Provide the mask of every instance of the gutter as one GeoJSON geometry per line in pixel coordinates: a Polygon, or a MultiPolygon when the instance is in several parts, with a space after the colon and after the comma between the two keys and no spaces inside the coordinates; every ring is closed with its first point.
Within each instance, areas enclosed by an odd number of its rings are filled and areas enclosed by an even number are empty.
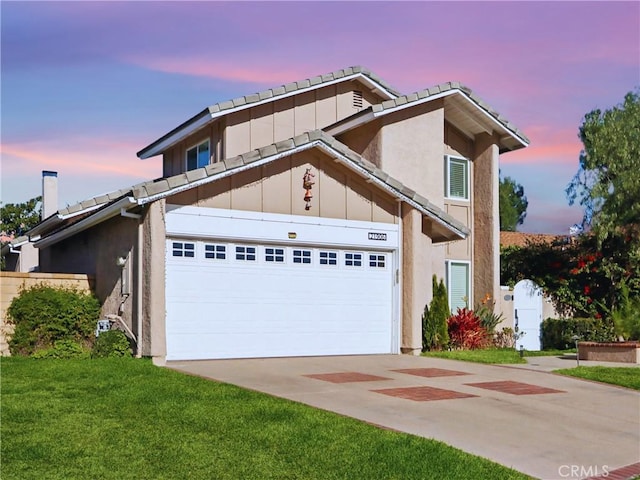
{"type": "Polygon", "coordinates": [[[108,206],[102,210],[80,221],[61,231],[47,237],[34,241],[35,248],[45,248],[51,245],[69,237],[75,234],[120,214],[121,208],[125,208],[138,204],[133,197],[125,197],[108,206]]]}

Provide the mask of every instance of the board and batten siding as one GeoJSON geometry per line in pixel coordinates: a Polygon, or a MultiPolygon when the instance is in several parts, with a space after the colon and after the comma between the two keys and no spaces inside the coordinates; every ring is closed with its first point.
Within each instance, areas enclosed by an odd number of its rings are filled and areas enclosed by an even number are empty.
{"type": "Polygon", "coordinates": [[[187,149],[208,138],[210,142],[213,162],[245,153],[301,134],[305,132],[324,128],[374,104],[381,102],[381,98],[370,92],[357,82],[350,81],[327,86],[231,113],[196,132],[164,153],[163,176],[169,176],[181,173],[185,170],[185,153],[187,149]],[[362,107],[354,108],[353,91],[363,92],[362,107]]]}
{"type": "Polygon", "coordinates": [[[187,191],[171,196],[167,201],[172,204],[250,211],[389,223],[397,223],[397,202],[372,184],[368,184],[346,168],[337,164],[321,152],[308,150],[276,161],[263,166],[256,167],[187,191]],[[305,210],[304,191],[301,181],[308,167],[315,176],[310,210],[305,210]]]}

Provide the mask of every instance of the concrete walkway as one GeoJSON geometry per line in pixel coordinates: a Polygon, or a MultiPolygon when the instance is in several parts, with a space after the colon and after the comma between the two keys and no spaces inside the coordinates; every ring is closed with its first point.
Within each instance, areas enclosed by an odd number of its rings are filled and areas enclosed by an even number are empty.
{"type": "MultiPolygon", "coordinates": [[[[389,428],[441,441],[541,479],[583,478],[602,474],[640,461],[640,392],[547,373],[553,361],[534,357],[531,365],[514,368],[403,355],[319,357],[171,362],[166,365],[170,368],[296,401],[389,428]]],[[[556,359],[563,366],[572,367],[575,363],[556,359]]]]}

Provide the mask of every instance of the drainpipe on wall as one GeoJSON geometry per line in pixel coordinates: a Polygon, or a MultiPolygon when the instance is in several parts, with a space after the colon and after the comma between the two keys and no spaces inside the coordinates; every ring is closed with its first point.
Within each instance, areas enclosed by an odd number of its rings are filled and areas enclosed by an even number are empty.
{"type": "Polygon", "coordinates": [[[136,286],[136,328],[137,332],[136,339],[136,358],[141,358],[142,356],[142,299],[142,283],[143,257],[142,253],[143,247],[143,217],[141,214],[131,213],[126,210],[126,208],[121,208],[120,215],[123,217],[136,219],[138,220],[137,231],[137,240],[136,255],[137,259],[136,286]]]}

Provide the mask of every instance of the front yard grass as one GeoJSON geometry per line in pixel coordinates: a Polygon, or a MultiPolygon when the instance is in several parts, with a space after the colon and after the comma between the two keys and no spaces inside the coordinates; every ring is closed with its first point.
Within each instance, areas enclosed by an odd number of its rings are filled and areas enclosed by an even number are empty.
{"type": "MultiPolygon", "coordinates": [[[[434,357],[488,364],[523,364],[527,363],[525,359],[520,357],[520,352],[512,348],[487,348],[489,349],[467,350],[437,351],[426,352],[421,355],[425,356],[434,357]]],[[[569,353],[575,353],[575,349],[570,350],[555,350],[533,351],[523,351],[524,357],[551,356],[560,356],[569,353]]]]}
{"type": "Polygon", "coordinates": [[[2,461],[0,475],[4,480],[33,478],[50,479],[263,479],[388,479],[527,479],[526,475],[435,441],[382,429],[353,419],[274,397],[156,367],[146,360],[125,359],[75,360],[40,360],[4,357],[2,361],[1,457],[2,461]]]}
{"type": "Polygon", "coordinates": [[[555,370],[554,373],[586,379],[625,387],[637,390],[640,390],[640,367],[601,367],[603,366],[587,367],[582,366],[574,368],[555,370]]]}

